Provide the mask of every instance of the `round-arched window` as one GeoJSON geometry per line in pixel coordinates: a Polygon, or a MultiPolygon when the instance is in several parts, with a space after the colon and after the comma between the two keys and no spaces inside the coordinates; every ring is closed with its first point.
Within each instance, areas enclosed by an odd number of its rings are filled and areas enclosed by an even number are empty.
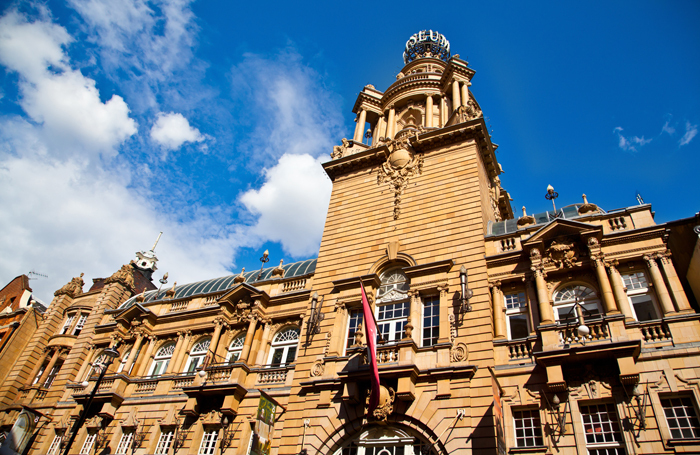
{"type": "Polygon", "coordinates": [[[211,341],[211,337],[206,337],[196,342],[191,348],[188,361],[186,365],[185,372],[188,373],[194,373],[203,363],[206,356],[208,352],[211,341]]]}
{"type": "Polygon", "coordinates": [[[408,298],[409,285],[407,277],[400,268],[393,268],[381,274],[381,285],[377,292],[377,299],[379,303],[403,300],[408,298]]]}
{"type": "Polygon", "coordinates": [[[554,293],[554,307],[555,317],[559,323],[571,323],[577,321],[576,302],[581,304],[583,311],[584,320],[587,320],[600,318],[602,313],[597,293],[592,289],[582,284],[574,284],[572,285],[567,285],[561,288],[554,293]]]}
{"type": "Polygon", "coordinates": [[[378,428],[376,427],[363,432],[356,438],[352,440],[343,447],[337,451],[334,455],[402,455],[408,453],[424,455],[437,455],[434,445],[419,437],[401,429],[389,427],[378,428]]]}
{"type": "Polygon", "coordinates": [[[384,342],[388,343],[397,342],[405,337],[405,325],[407,324],[410,308],[408,279],[400,268],[396,268],[385,271],[381,276],[381,285],[377,292],[377,299],[376,316],[379,334],[384,342]]]}
{"type": "Polygon", "coordinates": [[[290,327],[281,331],[276,334],[271,345],[271,351],[268,365],[272,367],[279,367],[286,366],[293,363],[295,359],[299,340],[300,329],[297,327],[290,327]]]}
{"type": "Polygon", "coordinates": [[[240,358],[244,344],[245,334],[241,334],[235,338],[231,343],[229,347],[226,360],[229,364],[237,361],[241,359],[240,358]]]}
{"type": "Polygon", "coordinates": [[[149,376],[158,376],[162,375],[166,371],[175,349],[175,343],[168,343],[163,346],[157,351],[152,365],[149,372],[149,376]]]}

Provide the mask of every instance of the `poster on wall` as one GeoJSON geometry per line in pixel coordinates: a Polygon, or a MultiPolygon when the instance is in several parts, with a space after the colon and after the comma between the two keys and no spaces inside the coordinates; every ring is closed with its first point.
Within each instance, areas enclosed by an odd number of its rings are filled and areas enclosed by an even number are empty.
{"type": "Polygon", "coordinates": [[[24,408],[17,417],[13,426],[5,440],[0,447],[0,455],[22,455],[32,438],[33,434],[41,415],[29,409],[24,408]]]}
{"type": "Polygon", "coordinates": [[[271,401],[261,394],[255,425],[251,450],[251,454],[258,455],[270,455],[272,434],[274,428],[276,404],[271,401]]]}

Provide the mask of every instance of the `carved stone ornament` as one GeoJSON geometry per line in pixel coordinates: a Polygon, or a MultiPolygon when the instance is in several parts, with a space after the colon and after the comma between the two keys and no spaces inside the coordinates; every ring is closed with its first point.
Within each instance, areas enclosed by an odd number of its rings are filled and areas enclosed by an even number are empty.
{"type": "MultiPolygon", "coordinates": [[[[393,388],[389,387],[380,386],[380,392],[379,403],[377,407],[373,410],[372,416],[376,419],[382,421],[386,421],[388,417],[393,411],[393,406],[395,399],[396,394],[393,388]]],[[[366,404],[368,407],[370,395],[367,396],[366,404]]]]}
{"type": "Polygon", "coordinates": [[[204,425],[216,425],[221,423],[221,418],[218,411],[217,410],[213,410],[205,414],[200,418],[200,422],[204,425]]]}
{"type": "Polygon", "coordinates": [[[530,252],[530,256],[532,259],[536,259],[541,257],[541,253],[539,249],[537,248],[533,248],[530,252]]]}
{"type": "Polygon", "coordinates": [[[116,283],[120,283],[129,288],[133,289],[134,284],[134,280],[133,276],[134,268],[129,264],[124,264],[120,269],[105,280],[105,284],[116,283]]]}
{"type": "Polygon", "coordinates": [[[333,147],[333,151],[330,155],[332,159],[337,159],[342,158],[350,147],[349,141],[345,138],[343,138],[342,141],[342,145],[335,146],[333,147]]]}
{"type": "Polygon", "coordinates": [[[75,277],[71,279],[71,281],[66,284],[61,288],[54,293],[55,296],[66,295],[74,298],[82,294],[83,294],[83,290],[84,282],[82,278],[85,275],[82,272],[79,277],[75,277]]]}
{"type": "Polygon", "coordinates": [[[311,377],[315,377],[323,375],[325,368],[325,366],[323,360],[318,360],[312,365],[310,373],[311,377]]]}
{"type": "Polygon", "coordinates": [[[276,277],[280,277],[280,278],[284,276],[285,271],[283,267],[283,259],[280,259],[280,261],[279,265],[275,268],[274,268],[272,272],[272,276],[276,277]]]}
{"type": "Polygon", "coordinates": [[[137,412],[135,407],[128,415],[126,418],[121,420],[120,424],[122,428],[137,428],[140,422],[136,417],[137,412]]]}
{"type": "Polygon", "coordinates": [[[245,270],[245,267],[243,267],[239,275],[237,275],[234,279],[234,283],[241,283],[246,281],[244,274],[245,270]]]}
{"type": "Polygon", "coordinates": [[[451,362],[463,362],[467,360],[469,352],[466,344],[460,342],[450,350],[451,362]]]}
{"type": "Polygon", "coordinates": [[[96,415],[86,421],[85,425],[87,428],[92,430],[99,429],[102,427],[103,420],[101,416],[96,415]]]}
{"type": "Polygon", "coordinates": [[[400,209],[401,197],[411,177],[422,174],[423,158],[423,154],[414,154],[410,145],[408,136],[400,139],[390,141],[386,144],[390,151],[387,161],[378,169],[377,182],[378,186],[388,181],[392,188],[394,195],[394,220],[398,219],[401,211],[400,209]]]}
{"type": "Polygon", "coordinates": [[[167,290],[165,294],[165,299],[171,299],[175,297],[177,281],[176,283],[175,281],[171,289],[167,290]]]}
{"type": "Polygon", "coordinates": [[[481,110],[478,105],[471,97],[468,101],[466,107],[465,105],[459,106],[457,110],[458,122],[463,123],[480,117],[483,115],[481,110]]]}
{"type": "Polygon", "coordinates": [[[555,239],[546,251],[548,258],[548,260],[554,263],[560,268],[564,267],[571,268],[578,259],[579,254],[575,242],[566,242],[558,243],[555,239]]]}

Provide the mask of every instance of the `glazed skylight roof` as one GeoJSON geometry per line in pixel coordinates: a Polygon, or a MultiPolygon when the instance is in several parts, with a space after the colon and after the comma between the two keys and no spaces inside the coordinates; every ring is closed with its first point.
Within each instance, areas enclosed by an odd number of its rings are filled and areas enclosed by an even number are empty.
{"type": "MultiPolygon", "coordinates": [[[[213,293],[231,288],[235,285],[234,280],[238,274],[186,284],[175,287],[175,296],[171,299],[178,299],[213,293]]],[[[317,259],[316,258],[288,264],[284,264],[282,267],[285,271],[283,279],[287,279],[304,276],[313,273],[315,270],[317,259]]],[[[246,283],[255,286],[255,282],[263,282],[271,279],[273,270],[277,267],[271,267],[263,270],[262,275],[258,281],[257,277],[261,270],[247,271],[243,275],[246,279],[246,283]]],[[[145,293],[143,304],[159,300],[163,300],[165,293],[172,287],[165,287],[159,291],[150,291],[145,293]]],[[[122,309],[127,308],[134,303],[136,297],[132,297],[119,307],[122,309]]]]}
{"type": "MultiPolygon", "coordinates": [[[[569,205],[557,210],[557,212],[551,211],[542,212],[534,214],[535,224],[524,226],[521,229],[529,228],[533,226],[545,224],[556,219],[577,219],[590,214],[580,215],[577,210],[584,204],[579,203],[575,204],[569,205]]],[[[489,225],[489,230],[487,236],[494,236],[513,233],[518,230],[517,219],[512,219],[503,221],[491,223],[489,225]]]]}

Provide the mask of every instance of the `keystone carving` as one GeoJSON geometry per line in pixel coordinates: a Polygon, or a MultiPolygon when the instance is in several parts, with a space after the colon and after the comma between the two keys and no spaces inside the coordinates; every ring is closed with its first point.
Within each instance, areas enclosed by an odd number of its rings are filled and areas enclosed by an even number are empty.
{"type": "MultiPolygon", "coordinates": [[[[388,417],[393,411],[393,406],[395,399],[396,394],[393,388],[389,387],[388,390],[385,386],[380,386],[380,394],[379,403],[376,409],[373,411],[372,416],[376,419],[382,421],[386,421],[388,417]]],[[[368,395],[366,402],[367,406],[369,405],[369,400],[370,396],[368,395]]]]}

